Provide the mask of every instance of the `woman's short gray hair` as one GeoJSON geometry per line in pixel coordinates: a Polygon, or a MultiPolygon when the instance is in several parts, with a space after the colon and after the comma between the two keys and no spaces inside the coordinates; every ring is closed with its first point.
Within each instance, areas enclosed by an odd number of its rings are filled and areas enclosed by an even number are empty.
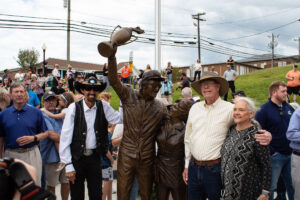
{"type": "Polygon", "coordinates": [[[235,100],[235,104],[239,102],[239,101],[243,101],[246,102],[248,111],[254,113],[255,113],[256,109],[256,107],[254,101],[248,97],[239,97],[235,100]]]}

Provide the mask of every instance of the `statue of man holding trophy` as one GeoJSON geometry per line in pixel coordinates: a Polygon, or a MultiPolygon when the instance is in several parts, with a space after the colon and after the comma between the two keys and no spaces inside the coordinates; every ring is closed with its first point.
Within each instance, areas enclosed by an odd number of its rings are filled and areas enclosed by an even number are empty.
{"type": "Polygon", "coordinates": [[[120,146],[118,161],[117,194],[119,200],[129,200],[130,192],[134,177],[137,176],[139,186],[142,200],[151,200],[152,188],[154,174],[155,142],[155,137],[167,116],[167,112],[166,107],[156,100],[154,100],[161,86],[160,82],[164,80],[158,71],[154,70],[146,72],[143,75],[140,90],[137,91],[130,87],[123,85],[120,81],[117,74],[117,63],[115,55],[117,51],[117,47],[128,43],[132,36],[132,31],[140,34],[145,32],[138,27],[134,28],[122,28],[111,36],[111,40],[108,42],[103,42],[98,45],[98,50],[101,55],[108,58],[108,79],[114,89],[121,100],[124,114],[124,132],[122,142],[120,146]]]}

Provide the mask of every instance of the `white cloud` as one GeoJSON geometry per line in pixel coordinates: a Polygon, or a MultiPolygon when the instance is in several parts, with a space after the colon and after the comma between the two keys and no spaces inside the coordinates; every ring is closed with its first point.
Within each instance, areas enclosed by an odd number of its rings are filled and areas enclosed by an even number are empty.
{"type": "MultiPolygon", "coordinates": [[[[295,0],[285,1],[276,0],[272,1],[250,0],[241,1],[237,0],[218,1],[214,0],[207,1],[203,0],[163,0],[162,5],[162,31],[196,36],[197,31],[193,24],[192,14],[199,12],[207,12],[204,17],[207,21],[201,23],[201,35],[216,39],[225,39],[249,35],[282,25],[299,18],[299,2],[295,0]],[[227,21],[235,21],[235,23],[219,24],[227,21]],[[249,21],[243,19],[255,18],[249,21]]],[[[114,26],[118,25],[127,26],[140,26],[148,32],[150,30],[154,31],[154,0],[116,0],[112,1],[96,0],[71,0],[71,19],[74,20],[87,22],[87,25],[95,26],[89,23],[94,23],[114,26]]],[[[41,47],[44,42],[47,46],[46,57],[66,59],[66,31],[47,31],[6,29],[0,28],[1,47],[0,52],[0,69],[17,67],[15,60],[19,49],[28,48],[36,48],[40,53],[40,61],[42,58],[42,51],[41,47]]],[[[66,22],[67,11],[63,6],[63,0],[2,0],[1,3],[0,14],[6,14],[66,19],[61,22],[66,22]]],[[[107,61],[97,53],[98,42],[109,40],[106,38],[100,37],[71,32],[71,60],[95,63],[103,63],[107,61]]],[[[134,64],[140,68],[144,68],[148,63],[154,67],[154,45],[139,43],[135,43],[119,48],[117,54],[118,61],[127,61],[129,57],[129,52],[134,50],[134,64]]],[[[197,48],[183,48],[162,46],[162,68],[166,66],[169,60],[175,65],[189,65],[195,62],[197,55],[197,48]]],[[[275,53],[287,55],[297,54],[297,43],[291,39],[299,36],[300,22],[272,31],[280,35],[278,39],[279,44],[275,53]]],[[[272,33],[265,33],[257,36],[234,40],[227,42],[268,51],[267,44],[271,41],[267,36],[272,33]]],[[[223,62],[229,56],[215,53],[202,49],[202,63],[223,62]]],[[[245,52],[258,54],[262,52],[219,43],[224,46],[245,52]]],[[[214,44],[208,48],[217,48],[214,44]]],[[[167,38],[169,39],[180,40],[177,38],[167,38]]],[[[234,56],[235,61],[240,59],[234,56]]],[[[3,15],[0,19],[5,19],[3,15]]],[[[190,38],[185,40],[194,40],[190,38]]]]}

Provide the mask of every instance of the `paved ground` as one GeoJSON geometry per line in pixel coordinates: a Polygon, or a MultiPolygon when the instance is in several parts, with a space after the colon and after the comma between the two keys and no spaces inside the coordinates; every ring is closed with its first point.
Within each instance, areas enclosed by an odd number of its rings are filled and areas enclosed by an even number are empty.
{"type": "MultiPolygon", "coordinates": [[[[61,200],[60,193],[60,185],[58,185],[57,187],[56,185],[56,190],[57,200],[61,200]]],[[[117,182],[115,179],[113,182],[113,191],[117,192],[116,191],[117,186],[117,182]]],[[[88,197],[87,187],[84,188],[86,188],[85,191],[85,200],[86,200],[90,199],[88,197]]],[[[116,193],[113,193],[112,198],[112,200],[117,200],[117,196],[116,193]]],[[[86,184],[85,185],[86,187],[86,184]]]]}
{"type": "MultiPolygon", "coordinates": [[[[112,200],[117,200],[117,193],[116,195],[117,187],[117,181],[116,178],[113,182],[113,189],[112,200]]],[[[60,185],[58,185],[57,187],[56,185],[56,190],[57,200],[61,200],[60,193],[60,185]]],[[[88,198],[88,194],[86,184],[85,185],[85,200],[86,200],[90,199],[88,198]]],[[[117,169],[116,165],[117,167],[117,161],[115,161],[114,164],[113,169],[115,170],[117,169]]],[[[140,200],[140,199],[138,196],[136,200],[140,200]]]]}

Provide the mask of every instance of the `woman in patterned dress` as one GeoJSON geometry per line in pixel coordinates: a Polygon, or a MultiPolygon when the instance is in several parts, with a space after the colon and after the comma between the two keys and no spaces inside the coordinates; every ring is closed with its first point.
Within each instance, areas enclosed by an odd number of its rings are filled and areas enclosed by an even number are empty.
{"type": "Polygon", "coordinates": [[[231,127],[223,145],[221,151],[221,176],[223,184],[222,198],[226,200],[268,200],[268,197],[271,179],[271,168],[269,151],[268,146],[261,146],[255,139],[255,135],[258,130],[258,126],[254,124],[251,120],[254,116],[255,112],[255,107],[253,101],[246,97],[239,97],[235,103],[233,114],[233,117],[236,124],[231,127]]]}

